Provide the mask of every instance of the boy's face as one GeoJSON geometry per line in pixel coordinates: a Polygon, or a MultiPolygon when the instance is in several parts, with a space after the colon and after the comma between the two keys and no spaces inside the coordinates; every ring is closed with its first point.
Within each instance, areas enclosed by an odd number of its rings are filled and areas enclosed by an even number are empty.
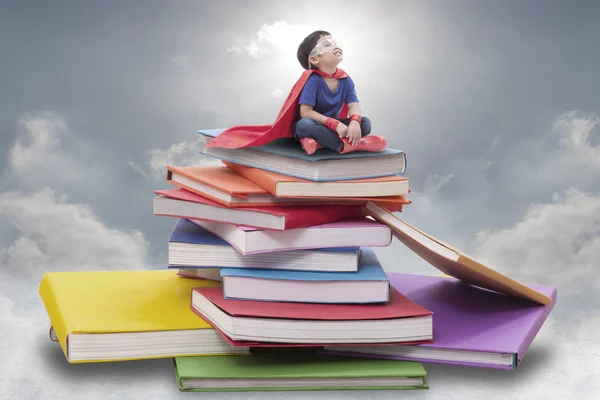
{"type": "Polygon", "coordinates": [[[343,59],[343,52],[332,36],[321,36],[316,46],[311,52],[309,60],[317,66],[337,66],[343,59]]]}

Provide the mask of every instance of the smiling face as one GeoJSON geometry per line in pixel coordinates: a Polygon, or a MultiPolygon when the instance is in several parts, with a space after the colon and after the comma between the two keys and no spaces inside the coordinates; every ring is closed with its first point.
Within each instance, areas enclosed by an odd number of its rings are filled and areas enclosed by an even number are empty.
{"type": "Polygon", "coordinates": [[[343,59],[343,52],[332,36],[321,36],[317,44],[311,52],[309,56],[309,61],[317,67],[320,68],[329,68],[336,67],[343,59]]]}

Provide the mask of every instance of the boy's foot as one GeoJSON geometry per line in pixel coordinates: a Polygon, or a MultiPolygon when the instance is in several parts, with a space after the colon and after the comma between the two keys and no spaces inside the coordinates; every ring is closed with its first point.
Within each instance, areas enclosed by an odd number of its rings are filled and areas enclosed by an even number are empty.
{"type": "Polygon", "coordinates": [[[385,150],[387,146],[387,142],[385,138],[381,136],[373,135],[362,137],[360,141],[357,145],[351,145],[346,137],[341,140],[344,144],[344,148],[339,152],[342,154],[358,151],[381,152],[385,150]]]}
{"type": "Polygon", "coordinates": [[[301,141],[302,148],[305,150],[308,155],[312,155],[316,150],[323,148],[323,146],[321,145],[313,139],[311,138],[302,138],[301,141]]]}

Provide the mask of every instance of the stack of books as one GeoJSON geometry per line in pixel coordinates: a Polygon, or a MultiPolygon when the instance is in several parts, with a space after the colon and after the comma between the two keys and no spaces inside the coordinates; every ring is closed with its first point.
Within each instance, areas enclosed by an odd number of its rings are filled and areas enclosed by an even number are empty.
{"type": "MultiPolygon", "coordinates": [[[[222,281],[222,286],[194,288],[192,292],[191,305],[194,312],[220,332],[233,347],[289,349],[295,347],[317,349],[327,345],[347,346],[427,343],[432,341],[432,312],[411,301],[390,285],[388,278],[372,248],[391,245],[392,232],[390,227],[367,216],[364,208],[369,201],[378,201],[399,212],[409,201],[405,198],[409,191],[408,178],[402,176],[404,162],[389,163],[389,172],[365,177],[345,174],[336,168],[329,168],[336,176],[304,178],[282,173],[298,169],[309,158],[315,172],[323,168],[320,163],[305,155],[297,143],[283,139],[259,148],[237,150],[220,166],[167,166],[166,180],[178,189],[156,190],[154,215],[177,218],[169,243],[169,266],[184,277],[222,281]],[[268,170],[241,163],[240,156],[249,151],[261,151],[265,148],[270,151],[258,157],[268,170]],[[282,157],[287,161],[288,169],[274,167],[270,157],[282,157]]],[[[367,171],[391,155],[396,161],[404,159],[402,151],[388,150],[385,154],[371,153],[357,158],[367,171]]],[[[416,385],[393,385],[397,387],[426,388],[422,366],[403,363],[423,372],[416,385]]],[[[320,158],[323,162],[344,161],[344,156],[329,152],[320,158]]]]}
{"type": "MultiPolygon", "coordinates": [[[[166,181],[173,187],[155,191],[154,215],[175,220],[168,244],[168,265],[162,270],[48,273],[43,278],[39,290],[50,319],[52,340],[59,342],[69,363],[100,362],[172,357],[178,386],[181,391],[373,389],[429,389],[423,363],[437,363],[515,370],[556,303],[555,287],[522,284],[482,264],[454,248],[404,222],[398,215],[408,203],[409,181],[404,175],[407,161],[403,152],[390,148],[381,153],[354,152],[342,155],[323,149],[308,157],[293,139],[279,139],[263,146],[240,149],[204,148],[202,156],[220,158],[222,166],[167,166],[166,181]],[[378,260],[375,248],[389,246],[395,238],[443,273],[431,276],[388,272],[378,260]]],[[[198,131],[205,141],[217,136],[222,130],[198,131]]]]}

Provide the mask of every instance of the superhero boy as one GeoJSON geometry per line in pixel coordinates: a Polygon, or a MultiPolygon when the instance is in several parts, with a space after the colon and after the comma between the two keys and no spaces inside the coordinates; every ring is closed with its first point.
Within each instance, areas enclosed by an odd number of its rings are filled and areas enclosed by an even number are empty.
{"type": "Polygon", "coordinates": [[[380,136],[370,135],[371,125],[369,118],[361,116],[361,112],[353,81],[346,72],[336,66],[343,60],[343,53],[329,33],[325,31],[315,31],[305,38],[298,48],[297,56],[300,63],[305,70],[290,92],[274,124],[253,126],[238,126],[227,129],[206,144],[207,147],[241,148],[253,146],[260,146],[279,138],[292,137],[299,141],[306,152],[312,155],[317,149],[326,148],[341,153],[346,153],[358,150],[380,152],[386,148],[386,139],[380,136]]]}

